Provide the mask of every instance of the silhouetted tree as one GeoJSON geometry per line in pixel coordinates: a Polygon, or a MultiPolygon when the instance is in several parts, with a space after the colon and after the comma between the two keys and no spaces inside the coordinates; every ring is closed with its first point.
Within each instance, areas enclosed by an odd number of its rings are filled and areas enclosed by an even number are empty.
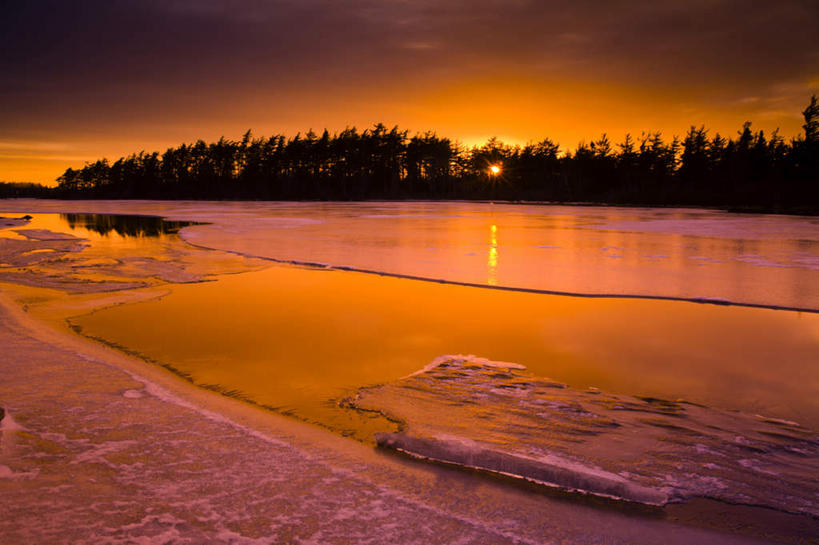
{"type": "Polygon", "coordinates": [[[408,131],[379,124],[361,131],[351,126],[334,135],[325,129],[320,136],[311,130],[288,138],[280,134],[258,139],[248,130],[238,142],[224,138],[210,144],[201,140],[157,153],[138,152],[110,163],[104,158],[77,169],[68,168],[57,180],[55,195],[72,198],[310,199],[342,200],[376,198],[491,198],[597,202],[650,205],[679,204],[819,212],[819,105],[814,95],[804,112],[804,134],[788,143],[775,131],[769,136],[746,122],[733,140],[717,134],[709,138],[706,127],[691,127],[681,140],[675,136],[667,143],[659,132],[643,133],[638,139],[627,133],[623,141],[613,146],[606,134],[588,144],[582,142],[562,155],[559,145],[548,139],[522,146],[510,146],[493,137],[480,147],[467,148],[429,131],[409,137],[408,131]],[[502,169],[496,174],[489,172],[492,164],[502,169]]]}

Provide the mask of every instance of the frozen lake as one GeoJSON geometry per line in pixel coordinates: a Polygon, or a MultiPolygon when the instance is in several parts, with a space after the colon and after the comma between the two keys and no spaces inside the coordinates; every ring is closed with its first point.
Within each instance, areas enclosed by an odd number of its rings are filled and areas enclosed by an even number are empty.
{"type": "Polygon", "coordinates": [[[707,211],[487,204],[436,203],[366,204],[298,204],[252,210],[243,218],[242,208],[226,207],[212,227],[193,230],[184,238],[209,246],[277,259],[318,263],[450,281],[573,293],[716,299],[743,303],[819,310],[819,218],[731,214],[707,211]]]}
{"type": "Polygon", "coordinates": [[[386,431],[394,444],[423,456],[460,463],[462,441],[481,445],[483,459],[502,460],[526,471],[558,473],[564,488],[595,474],[587,490],[657,503],[696,496],[755,503],[785,510],[814,513],[816,447],[811,430],[819,423],[817,397],[819,349],[819,226],[814,218],[738,215],[707,211],[449,203],[205,203],[5,201],[0,214],[36,213],[29,226],[4,231],[28,246],[0,271],[7,280],[35,287],[46,282],[87,293],[75,299],[25,292],[22,297],[35,313],[65,315],[78,332],[165,366],[198,385],[368,441],[386,431]],[[139,303],[122,305],[111,295],[89,302],[89,289],[145,294],[139,303]],[[174,221],[207,222],[191,225],[106,216],[113,213],[163,216],[174,221]],[[467,362],[444,370],[429,368],[417,378],[407,379],[436,359],[467,362]],[[551,460],[547,468],[507,460],[510,456],[551,460]],[[760,479],[779,474],[778,488],[764,494],[760,479]],[[480,358],[513,363],[497,373],[480,358]],[[690,464],[708,467],[711,473],[692,479],[690,464]],[[447,354],[476,354],[475,358],[443,359],[447,354]],[[623,437],[644,437],[623,449],[623,437]],[[60,245],[59,254],[47,259],[48,247],[60,245]],[[556,427],[544,441],[542,426],[556,427]]]}
{"type": "Polygon", "coordinates": [[[213,222],[182,232],[186,240],[209,247],[286,261],[304,262],[467,283],[572,293],[651,296],[690,299],[713,299],[745,304],[819,310],[819,218],[771,215],[745,215],[703,210],[524,205],[477,203],[268,203],[246,202],[111,202],[5,201],[0,208],[10,212],[64,211],[161,215],[173,219],[213,222]]]}

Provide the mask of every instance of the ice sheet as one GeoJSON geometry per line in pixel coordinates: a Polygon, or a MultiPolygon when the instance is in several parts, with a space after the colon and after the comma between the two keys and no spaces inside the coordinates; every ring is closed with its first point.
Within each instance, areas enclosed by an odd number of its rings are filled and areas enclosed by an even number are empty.
{"type": "Polygon", "coordinates": [[[148,201],[106,202],[14,201],[1,202],[0,212],[69,211],[157,214],[177,220],[211,221],[211,225],[184,228],[181,236],[198,245],[289,262],[309,263],[480,285],[582,294],[651,296],[705,301],[718,300],[766,306],[819,310],[819,220],[810,217],[738,214],[702,210],[528,205],[477,203],[364,203],[154,202],[148,201]]]}
{"type": "Polygon", "coordinates": [[[526,479],[570,490],[649,504],[664,504],[701,496],[739,504],[759,505],[778,510],[819,516],[819,434],[796,423],[702,406],[685,401],[616,395],[595,390],[576,390],[561,383],[533,375],[513,365],[467,356],[441,356],[423,370],[393,383],[364,388],[347,405],[358,410],[379,411],[402,424],[401,432],[379,434],[378,444],[419,457],[526,479]]]}

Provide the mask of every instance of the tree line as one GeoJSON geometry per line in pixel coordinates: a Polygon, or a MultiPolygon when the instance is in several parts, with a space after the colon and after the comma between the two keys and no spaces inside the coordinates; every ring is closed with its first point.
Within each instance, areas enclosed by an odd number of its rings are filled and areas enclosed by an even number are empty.
{"type": "Polygon", "coordinates": [[[56,195],[56,190],[47,186],[33,183],[5,182],[0,181],[0,198],[54,198],[56,195]]]}
{"type": "Polygon", "coordinates": [[[562,153],[558,144],[549,139],[523,146],[511,146],[493,138],[480,147],[466,148],[432,132],[409,136],[408,131],[379,124],[362,131],[350,127],[333,135],[328,132],[257,138],[248,131],[241,140],[198,141],[154,153],[140,152],[110,162],[104,158],[77,169],[68,168],[51,195],[66,198],[225,199],[298,200],[431,199],[489,199],[653,205],[694,205],[759,210],[819,213],[819,104],[815,95],[803,112],[805,132],[787,142],[776,130],[770,136],[746,123],[734,136],[713,135],[704,127],[693,127],[681,138],[666,139],[658,132],[628,135],[620,142],[612,142],[605,134],[593,141],[579,144],[575,150],[562,153]]]}

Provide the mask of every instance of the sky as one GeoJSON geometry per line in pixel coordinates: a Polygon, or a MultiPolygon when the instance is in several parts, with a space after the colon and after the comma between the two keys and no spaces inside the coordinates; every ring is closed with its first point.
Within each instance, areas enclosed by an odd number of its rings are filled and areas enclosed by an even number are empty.
{"type": "Polygon", "coordinates": [[[815,0],[657,0],[651,1],[517,0],[0,0],[0,180],[50,183],[66,169],[103,157],[114,159],[140,150],[157,151],[199,139],[238,138],[249,129],[258,136],[370,126],[379,122],[414,132],[435,131],[471,147],[495,135],[509,144],[523,144],[549,137],[566,151],[606,133],[616,143],[628,132],[661,131],[669,138],[699,124],[727,136],[734,136],[746,119],[755,127],[793,137],[801,131],[801,112],[819,88],[819,6],[815,0]]]}

